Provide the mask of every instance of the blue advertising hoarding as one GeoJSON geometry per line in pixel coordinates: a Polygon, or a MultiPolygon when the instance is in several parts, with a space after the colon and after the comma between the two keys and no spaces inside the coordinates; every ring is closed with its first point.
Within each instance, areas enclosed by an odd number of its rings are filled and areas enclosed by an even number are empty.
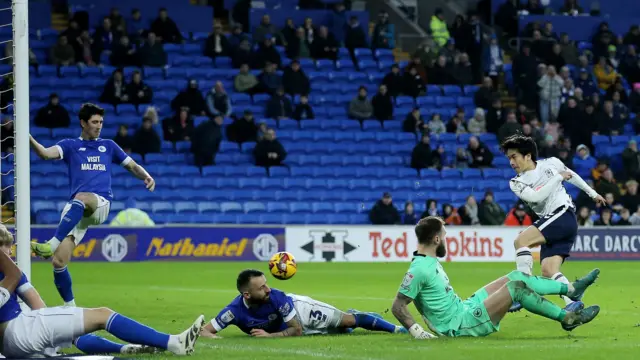
{"type": "MultiPolygon", "coordinates": [[[[191,261],[266,261],[274,252],[285,250],[285,232],[283,228],[245,227],[189,227],[157,226],[159,227],[138,228],[94,227],[89,229],[84,239],[75,249],[72,257],[73,261],[157,261],[168,260],[191,261]]],[[[52,237],[55,227],[35,227],[31,229],[31,239],[43,243],[52,237]]]]}
{"type": "Polygon", "coordinates": [[[595,227],[593,228],[580,228],[571,252],[571,260],[640,260],[640,228],[634,227],[595,227]]]}

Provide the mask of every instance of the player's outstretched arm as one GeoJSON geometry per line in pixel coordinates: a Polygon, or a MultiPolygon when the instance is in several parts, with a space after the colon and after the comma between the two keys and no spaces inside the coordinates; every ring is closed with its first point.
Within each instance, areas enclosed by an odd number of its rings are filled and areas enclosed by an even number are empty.
{"type": "Polygon", "coordinates": [[[29,137],[30,141],[30,145],[31,147],[41,159],[48,160],[54,160],[61,159],[61,155],[58,145],[46,148],[38,142],[30,135],[29,137]]]}
{"type": "Polygon", "coordinates": [[[593,200],[604,205],[606,204],[606,200],[600,195],[583,180],[580,175],[579,175],[570,169],[566,168],[565,172],[567,172],[570,177],[566,181],[572,184],[589,195],[593,200]]]}
{"type": "Polygon", "coordinates": [[[146,188],[150,191],[154,191],[155,187],[155,181],[144,168],[133,160],[130,160],[124,167],[132,174],[137,178],[144,181],[146,188]]]}
{"type": "Polygon", "coordinates": [[[261,329],[251,329],[251,336],[258,337],[281,337],[298,336],[302,336],[303,332],[302,326],[296,317],[293,317],[290,321],[286,322],[287,328],[282,331],[274,333],[268,333],[261,329]]]}
{"type": "Polygon", "coordinates": [[[511,190],[521,199],[527,202],[532,203],[537,203],[542,201],[549,197],[552,191],[556,189],[556,186],[562,182],[565,178],[559,173],[554,176],[543,186],[534,189],[516,180],[510,180],[510,186],[511,190]]]}
{"type": "Polygon", "coordinates": [[[20,293],[20,297],[26,304],[31,310],[36,310],[41,309],[46,307],[46,305],[38,292],[32,285],[30,288],[20,293]]]}
{"type": "Polygon", "coordinates": [[[405,328],[409,330],[410,334],[417,339],[422,339],[435,338],[435,336],[428,332],[423,329],[413,318],[408,309],[408,305],[414,300],[401,293],[397,293],[397,295],[392,305],[392,313],[396,318],[405,328]]]}
{"type": "Polygon", "coordinates": [[[217,331],[216,330],[211,323],[210,321],[208,324],[204,326],[201,330],[200,335],[202,337],[217,339],[221,338],[221,337],[217,335],[217,331]]]}

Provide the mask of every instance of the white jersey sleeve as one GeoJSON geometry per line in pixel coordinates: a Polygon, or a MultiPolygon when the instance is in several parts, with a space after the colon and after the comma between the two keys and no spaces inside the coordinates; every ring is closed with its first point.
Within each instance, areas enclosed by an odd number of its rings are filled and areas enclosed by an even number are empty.
{"type": "Polygon", "coordinates": [[[513,192],[521,199],[528,203],[538,203],[543,201],[548,198],[551,193],[557,189],[557,185],[563,181],[562,175],[556,174],[545,184],[535,189],[522,183],[515,179],[510,180],[510,187],[513,192]]]}
{"type": "Polygon", "coordinates": [[[579,175],[570,169],[566,167],[562,161],[557,158],[553,157],[548,159],[552,165],[556,167],[558,171],[566,171],[572,174],[571,178],[566,181],[577,187],[586,193],[592,198],[594,198],[599,194],[595,190],[588,185],[579,175]]]}

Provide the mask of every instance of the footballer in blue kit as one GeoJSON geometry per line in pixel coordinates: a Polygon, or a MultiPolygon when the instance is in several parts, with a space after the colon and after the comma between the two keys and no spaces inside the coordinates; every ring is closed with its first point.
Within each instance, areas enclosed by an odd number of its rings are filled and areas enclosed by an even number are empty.
{"type": "Polygon", "coordinates": [[[6,227],[0,225],[0,340],[2,344],[2,355],[8,358],[46,357],[55,355],[58,347],[69,347],[73,343],[79,349],[88,354],[120,353],[131,354],[154,353],[167,350],[177,355],[188,355],[194,352],[195,344],[204,325],[204,316],[200,315],[188,329],[177,335],[162,333],[106,308],[85,309],[74,307],[55,307],[47,308],[37,292],[10,258],[13,237],[6,227]],[[114,342],[90,333],[103,330],[128,343],[124,344],[114,342]],[[18,296],[32,309],[23,311],[18,302],[18,296]]]}
{"type": "Polygon", "coordinates": [[[375,331],[383,331],[391,333],[407,333],[406,329],[383,320],[380,315],[360,312],[348,313],[343,312],[332,306],[305,296],[290,294],[268,287],[266,278],[262,272],[258,270],[249,269],[241,272],[237,279],[237,288],[240,294],[203,328],[201,335],[206,337],[217,338],[217,333],[230,325],[235,325],[243,332],[255,337],[275,337],[338,333],[348,332],[357,327],[375,331]]]}
{"type": "Polygon", "coordinates": [[[54,283],[66,306],[76,306],[72,288],[72,281],[67,266],[76,245],[81,242],[89,226],[101,224],[107,220],[113,195],[111,187],[111,170],[112,162],[122,166],[143,182],[149,191],[155,191],[155,182],[146,170],[125,153],[113,140],[99,138],[103,125],[104,109],[89,103],[82,105],[78,115],[82,131],[79,138],[62,140],[53,146],[46,148],[30,136],[30,145],[39,157],[45,160],[62,160],[68,165],[70,192],[69,201],[63,209],[60,222],[54,236],[46,243],[32,242],[31,247],[33,252],[44,258],[53,257],[54,283]]]}

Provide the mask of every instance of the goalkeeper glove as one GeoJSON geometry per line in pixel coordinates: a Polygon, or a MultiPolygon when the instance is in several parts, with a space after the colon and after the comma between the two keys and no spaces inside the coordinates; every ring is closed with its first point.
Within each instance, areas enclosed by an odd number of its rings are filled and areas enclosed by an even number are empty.
{"type": "Polygon", "coordinates": [[[416,339],[429,339],[436,338],[438,337],[424,330],[418,323],[415,324],[409,328],[409,333],[416,339]]]}

